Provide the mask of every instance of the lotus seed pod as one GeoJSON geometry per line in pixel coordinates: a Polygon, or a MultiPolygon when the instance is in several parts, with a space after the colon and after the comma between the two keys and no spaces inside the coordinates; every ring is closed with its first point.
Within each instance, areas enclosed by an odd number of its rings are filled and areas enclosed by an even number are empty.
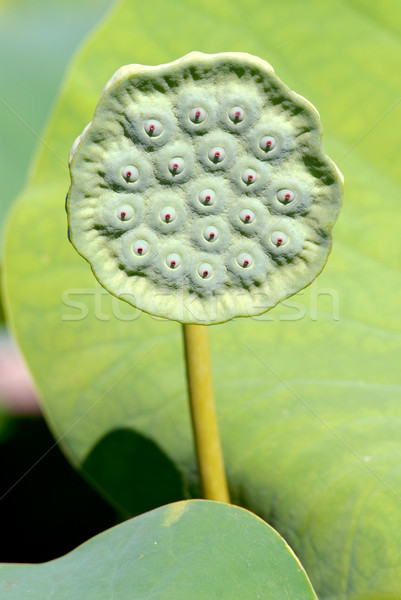
{"type": "Polygon", "coordinates": [[[324,152],[321,143],[322,131],[317,111],[309,102],[289,89],[276,75],[269,63],[244,53],[205,54],[194,52],[170,64],[153,67],[131,65],[120,68],[105,87],[91,122],[74,143],[70,153],[71,182],[66,204],[71,243],[90,264],[99,282],[114,295],[151,314],[185,323],[213,324],[237,317],[261,314],[312,282],[324,266],[331,247],[331,231],[339,212],[342,194],[342,175],[324,152]]]}

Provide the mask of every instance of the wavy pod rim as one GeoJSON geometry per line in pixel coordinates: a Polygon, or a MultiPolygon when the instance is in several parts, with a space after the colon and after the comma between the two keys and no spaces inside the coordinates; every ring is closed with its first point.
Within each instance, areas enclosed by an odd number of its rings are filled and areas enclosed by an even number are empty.
{"type": "MultiPolygon", "coordinates": [[[[97,280],[110,293],[146,313],[180,322],[209,325],[225,322],[234,318],[260,315],[310,284],[324,268],[332,245],[331,231],[341,208],[343,181],[340,171],[324,152],[322,145],[322,129],[317,111],[309,101],[289,89],[275,74],[271,66],[260,58],[244,53],[207,54],[193,52],[173,62],[157,66],[130,65],[122,67],[113,75],[103,90],[92,120],[73,144],[70,154],[71,183],[66,200],[70,240],[77,252],[88,261],[97,280]],[[136,181],[123,180],[114,190],[117,204],[119,192],[140,194],[147,211],[151,205],[152,192],[164,189],[185,201],[191,217],[186,222],[186,233],[175,244],[186,260],[187,275],[171,285],[156,281],[149,265],[144,268],[136,267],[137,262],[124,263],[120,256],[127,257],[127,249],[121,250],[121,232],[106,236],[96,221],[96,207],[103,203],[94,192],[97,188],[89,181],[87,165],[102,163],[102,144],[116,153],[114,136],[122,136],[124,156],[130,153],[147,156],[138,193],[135,189],[136,181]],[[196,248],[183,248],[193,234],[193,226],[205,215],[191,208],[191,198],[196,180],[224,183],[231,194],[222,213],[230,214],[238,205],[238,212],[245,207],[239,203],[258,201],[264,212],[270,215],[269,208],[278,192],[273,187],[286,188],[286,178],[294,181],[294,170],[301,172],[301,185],[310,180],[314,199],[306,213],[303,204],[289,216],[283,208],[284,225],[290,218],[299,230],[298,251],[286,254],[285,245],[277,250],[266,238],[269,223],[259,223],[251,240],[264,248],[265,260],[253,278],[241,277],[230,280],[229,255],[217,261],[215,252],[211,254],[218,277],[206,277],[199,282],[195,270],[209,255],[204,252],[198,257],[196,248]],[[258,117],[253,114],[249,130],[243,135],[244,120],[241,116],[241,134],[222,128],[222,114],[212,115],[212,133],[203,127],[200,131],[180,130],[181,115],[176,114],[187,85],[192,95],[195,78],[202,93],[214,87],[218,109],[218,100],[231,92],[235,100],[242,92],[247,103],[263,88],[259,104],[263,111],[258,117]],[[169,100],[172,108],[167,121],[176,120],[170,131],[176,132],[171,142],[175,161],[180,141],[184,147],[184,161],[171,184],[157,177],[157,169],[168,154],[168,141],[145,148],[121,121],[128,100],[140,114],[141,101],[150,95],[161,97],[162,107],[169,100]],[[284,143],[282,154],[275,143],[270,160],[250,155],[250,147],[244,147],[253,129],[260,131],[261,124],[266,123],[266,135],[270,124],[274,131],[283,122],[294,131],[293,149],[284,143]],[[232,143],[231,169],[205,169],[197,157],[209,137],[232,143]],[[252,174],[260,162],[254,187],[244,181],[245,165],[252,174]],[[120,109],[115,113],[121,120],[111,123],[110,110],[120,109]],[[241,165],[242,173],[232,173],[237,164],[241,165]]],[[[226,227],[231,236],[226,248],[246,240],[248,232],[234,226],[232,220],[226,227]]],[[[155,260],[164,260],[161,245],[153,254],[155,260]]],[[[274,207],[272,218],[276,221],[281,218],[274,207]]],[[[99,179],[101,170],[92,175],[93,180],[99,179]]],[[[108,188],[104,193],[113,198],[113,191],[108,188]]],[[[171,236],[167,245],[172,246],[171,236]]]]}

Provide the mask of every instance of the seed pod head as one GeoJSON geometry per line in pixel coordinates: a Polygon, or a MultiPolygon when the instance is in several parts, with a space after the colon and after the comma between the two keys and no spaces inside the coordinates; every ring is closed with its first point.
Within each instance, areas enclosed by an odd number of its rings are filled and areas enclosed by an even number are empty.
{"type": "Polygon", "coordinates": [[[241,53],[205,54],[194,52],[170,64],[153,67],[131,65],[120,68],[105,87],[92,120],[74,144],[70,153],[71,184],[66,202],[71,243],[90,264],[99,282],[113,294],[154,315],[187,323],[213,324],[237,317],[261,314],[309,284],[323,268],[331,247],[331,230],[339,212],[342,193],[342,175],[324,152],[321,143],[321,127],[317,111],[310,103],[283,84],[269,64],[253,56],[241,53]]]}

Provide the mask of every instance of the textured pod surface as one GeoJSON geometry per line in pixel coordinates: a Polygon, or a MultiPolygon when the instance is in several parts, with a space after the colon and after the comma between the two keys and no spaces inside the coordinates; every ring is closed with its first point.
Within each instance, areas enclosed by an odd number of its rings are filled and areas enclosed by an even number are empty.
{"type": "Polygon", "coordinates": [[[87,259],[100,283],[113,294],[152,314],[183,322],[218,323],[237,317],[261,314],[310,283],[324,267],[331,244],[331,229],[339,212],[342,190],[341,175],[322,149],[320,119],[313,106],[282,83],[268,63],[247,54],[235,53],[208,55],[195,52],[171,64],[154,67],[129,65],[116,72],[104,90],[91,123],[74,144],[70,154],[71,186],[66,200],[71,241],[81,255],[87,259]]]}

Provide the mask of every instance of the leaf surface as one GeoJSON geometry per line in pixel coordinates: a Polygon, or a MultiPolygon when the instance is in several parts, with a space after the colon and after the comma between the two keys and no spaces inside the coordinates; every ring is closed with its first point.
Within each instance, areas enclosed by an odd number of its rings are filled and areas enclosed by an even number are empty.
{"type": "Polygon", "coordinates": [[[264,522],[251,513],[237,507],[204,501],[187,501],[166,506],[126,522],[93,538],[64,557],[38,565],[0,565],[0,590],[9,600],[53,598],[60,600],[108,600],[113,597],[122,600],[141,600],[146,597],[161,600],[174,600],[187,597],[197,600],[208,598],[231,599],[238,596],[243,599],[278,600],[316,600],[316,596],[301,566],[284,540],[264,522]]]}

